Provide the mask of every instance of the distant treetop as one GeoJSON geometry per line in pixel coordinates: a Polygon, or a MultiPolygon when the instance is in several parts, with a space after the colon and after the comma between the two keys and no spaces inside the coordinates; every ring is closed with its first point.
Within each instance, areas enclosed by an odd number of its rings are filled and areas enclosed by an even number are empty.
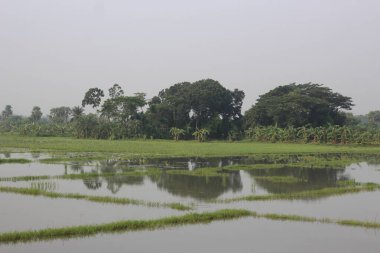
{"type": "Polygon", "coordinates": [[[315,126],[321,126],[330,124],[339,125],[344,125],[346,117],[341,111],[342,109],[346,110],[350,110],[353,105],[351,98],[332,91],[331,89],[321,84],[305,83],[307,84],[297,84],[293,83],[288,85],[280,86],[260,96],[255,105],[245,113],[245,125],[248,127],[258,125],[264,126],[275,125],[282,127],[292,126],[296,127],[308,125],[315,126]]]}

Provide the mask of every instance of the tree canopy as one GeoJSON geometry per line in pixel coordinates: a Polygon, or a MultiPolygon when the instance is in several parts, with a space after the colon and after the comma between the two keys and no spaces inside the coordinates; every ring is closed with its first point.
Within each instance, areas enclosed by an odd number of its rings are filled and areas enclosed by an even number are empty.
{"type": "Polygon", "coordinates": [[[247,127],[260,125],[263,126],[276,125],[280,127],[285,127],[292,126],[296,127],[308,125],[314,126],[321,126],[330,124],[337,125],[344,125],[346,116],[340,110],[350,110],[353,105],[351,98],[332,91],[331,89],[320,84],[307,83],[305,84],[297,84],[293,83],[288,85],[280,86],[259,97],[256,104],[245,113],[245,123],[247,127]]]}
{"type": "Polygon", "coordinates": [[[204,79],[193,83],[185,82],[176,84],[159,92],[158,96],[153,97],[149,104],[150,106],[146,115],[147,119],[150,123],[152,130],[155,127],[159,129],[169,129],[173,127],[186,129],[189,133],[201,128],[206,128],[210,130],[210,136],[215,137],[226,137],[234,124],[238,124],[242,117],[241,112],[241,108],[244,97],[244,92],[236,89],[231,91],[222,86],[219,82],[211,79],[204,79]]]}

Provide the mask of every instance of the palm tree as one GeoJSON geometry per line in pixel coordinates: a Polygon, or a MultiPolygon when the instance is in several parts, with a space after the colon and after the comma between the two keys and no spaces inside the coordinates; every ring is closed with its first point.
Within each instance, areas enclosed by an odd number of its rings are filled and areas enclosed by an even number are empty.
{"type": "Polygon", "coordinates": [[[84,112],[84,108],[80,106],[74,106],[71,111],[72,115],[73,116],[72,121],[74,121],[82,116],[84,112]]]}

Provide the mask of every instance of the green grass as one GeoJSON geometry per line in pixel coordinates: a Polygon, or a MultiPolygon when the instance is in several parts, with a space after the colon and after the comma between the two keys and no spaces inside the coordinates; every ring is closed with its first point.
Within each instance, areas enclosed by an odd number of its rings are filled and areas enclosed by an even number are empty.
{"type": "Polygon", "coordinates": [[[211,168],[201,168],[193,170],[167,170],[164,172],[168,174],[181,175],[193,176],[204,177],[220,177],[226,175],[222,173],[221,174],[220,168],[215,167],[211,168]]]}
{"type": "Polygon", "coordinates": [[[168,227],[180,226],[194,224],[206,224],[214,221],[235,219],[245,217],[261,218],[278,221],[308,222],[313,223],[335,224],[337,225],[378,229],[380,228],[380,223],[355,220],[336,220],[328,218],[318,218],[295,215],[277,214],[272,213],[264,214],[260,214],[248,210],[234,209],[225,209],[212,212],[200,213],[192,213],[181,216],[173,216],[159,219],[147,220],[126,220],[103,224],[77,226],[58,228],[52,228],[30,231],[20,231],[0,233],[0,244],[45,240],[63,239],[78,237],[92,236],[101,233],[108,233],[125,232],[160,229],[168,227]]]}
{"type": "Polygon", "coordinates": [[[30,163],[31,161],[27,159],[11,159],[13,158],[1,159],[0,157],[0,164],[11,163],[30,163]]]}
{"type": "Polygon", "coordinates": [[[262,181],[266,181],[274,183],[289,184],[300,183],[304,183],[308,181],[304,179],[291,176],[255,176],[254,179],[262,181]]]}
{"type": "MultiPolygon", "coordinates": [[[[201,143],[194,141],[178,141],[178,142],[167,140],[105,140],[79,139],[64,137],[30,137],[5,134],[0,134],[0,149],[7,150],[18,150],[56,152],[82,152],[99,153],[92,155],[103,157],[105,153],[117,153],[126,158],[138,157],[177,156],[197,156],[201,157],[216,156],[235,156],[259,154],[281,154],[324,153],[380,153],[380,146],[340,145],[302,144],[270,143],[240,142],[230,142],[220,141],[201,143]]],[[[84,156],[83,159],[89,159],[84,156]]]]}
{"type": "Polygon", "coordinates": [[[232,165],[223,167],[223,170],[230,171],[245,170],[249,171],[250,170],[262,170],[275,169],[294,168],[317,169],[341,169],[353,163],[364,160],[362,159],[354,158],[350,159],[348,158],[338,159],[334,159],[328,160],[323,158],[319,158],[307,156],[302,156],[300,162],[280,163],[265,163],[261,164],[239,165],[232,165]]]}
{"type": "Polygon", "coordinates": [[[82,200],[101,203],[107,203],[123,205],[140,205],[150,207],[162,207],[171,208],[177,210],[184,211],[191,210],[193,207],[179,203],[164,203],[147,201],[125,198],[119,198],[104,196],[94,196],[86,195],[75,193],[60,193],[31,188],[27,188],[7,187],[0,186],[0,192],[12,193],[26,195],[37,196],[41,196],[51,198],[62,198],[82,200]]]}
{"type": "Polygon", "coordinates": [[[282,200],[288,200],[307,199],[311,199],[341,195],[351,193],[357,193],[365,191],[374,191],[380,189],[380,185],[369,183],[365,184],[355,184],[357,185],[348,184],[347,186],[337,187],[330,187],[316,190],[312,190],[290,193],[271,194],[265,195],[252,195],[220,200],[214,200],[209,202],[223,203],[227,203],[239,201],[259,201],[282,200]]]}
{"type": "Polygon", "coordinates": [[[245,210],[220,210],[215,212],[205,213],[193,213],[180,216],[176,216],[152,220],[133,220],[119,221],[106,224],[92,225],[45,229],[34,231],[16,232],[4,233],[0,234],[0,243],[9,243],[43,240],[50,240],[60,238],[80,237],[94,235],[100,233],[108,233],[132,231],[145,230],[150,230],[163,228],[171,226],[175,226],[191,224],[208,223],[218,220],[228,220],[243,217],[251,216],[252,212],[245,210]]]}

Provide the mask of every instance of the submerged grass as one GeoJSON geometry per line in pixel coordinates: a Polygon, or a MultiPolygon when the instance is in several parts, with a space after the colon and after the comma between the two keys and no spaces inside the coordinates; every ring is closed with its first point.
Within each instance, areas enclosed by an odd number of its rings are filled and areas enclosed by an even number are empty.
{"type": "Polygon", "coordinates": [[[108,233],[158,229],[171,226],[175,226],[191,224],[208,223],[218,220],[228,220],[243,217],[251,216],[252,212],[245,210],[220,210],[215,212],[203,213],[192,213],[181,216],[176,216],[152,220],[132,220],[120,221],[106,224],[92,225],[79,226],[60,228],[42,229],[42,230],[19,232],[13,232],[0,234],[0,243],[21,242],[41,240],[50,240],[60,238],[80,237],[94,235],[100,233],[108,233]]]}
{"type": "Polygon", "coordinates": [[[200,213],[192,213],[181,216],[175,216],[151,220],[127,220],[110,223],[94,225],[88,225],[68,227],[58,228],[52,228],[30,231],[12,232],[0,233],[0,244],[26,242],[30,241],[64,239],[78,237],[92,236],[101,233],[129,232],[134,231],[161,229],[167,227],[180,226],[192,224],[206,224],[214,221],[235,219],[245,217],[262,218],[271,220],[282,221],[307,222],[316,223],[334,224],[339,225],[357,227],[376,229],[380,229],[380,223],[354,220],[337,220],[326,218],[319,218],[294,215],[276,214],[272,213],[264,214],[260,214],[248,210],[234,209],[225,209],[212,212],[200,213]]]}
{"type": "Polygon", "coordinates": [[[221,169],[216,167],[210,167],[208,168],[201,168],[193,170],[166,170],[167,175],[168,174],[183,175],[191,176],[210,177],[220,177],[226,175],[222,173],[221,174],[221,169]]]}
{"type": "Polygon", "coordinates": [[[9,181],[7,182],[30,181],[38,180],[61,179],[66,179],[68,180],[85,179],[103,177],[116,177],[120,176],[135,177],[147,176],[160,175],[162,172],[162,170],[153,168],[150,168],[146,170],[139,170],[122,172],[98,173],[89,172],[91,173],[72,174],[68,174],[55,176],[44,175],[34,176],[27,176],[5,177],[0,177],[0,182],[4,182],[9,181]]]}
{"type": "Polygon", "coordinates": [[[324,188],[316,190],[312,190],[290,193],[271,194],[265,195],[252,195],[240,197],[226,199],[220,200],[214,200],[210,202],[218,203],[228,203],[240,201],[259,201],[282,200],[287,200],[308,199],[312,199],[346,194],[351,193],[356,193],[366,191],[374,191],[380,189],[380,185],[371,183],[364,184],[356,184],[354,185],[350,184],[340,187],[332,187],[324,188]]]}
{"type": "Polygon", "coordinates": [[[4,159],[0,158],[0,164],[11,163],[30,163],[31,161],[31,160],[19,158],[17,159],[10,158],[4,159]]]}
{"type": "Polygon", "coordinates": [[[269,163],[263,164],[241,165],[232,165],[223,167],[223,169],[227,171],[246,170],[262,170],[275,169],[294,168],[317,169],[341,169],[353,163],[358,161],[354,159],[350,160],[346,159],[342,160],[327,160],[319,159],[321,160],[309,161],[304,161],[296,163],[269,163]]]}
{"type": "Polygon", "coordinates": [[[266,181],[274,183],[287,184],[304,183],[308,181],[305,179],[295,177],[291,176],[254,176],[254,179],[262,181],[266,181]]]}
{"type": "Polygon", "coordinates": [[[93,202],[104,203],[109,203],[123,205],[139,205],[151,207],[164,207],[182,211],[192,210],[192,206],[185,205],[180,203],[164,203],[147,201],[125,198],[119,198],[104,196],[93,196],[75,193],[62,193],[40,190],[41,189],[29,188],[5,187],[0,186],[0,192],[12,193],[26,195],[37,196],[41,196],[51,198],[62,198],[84,200],[93,202]]]}

